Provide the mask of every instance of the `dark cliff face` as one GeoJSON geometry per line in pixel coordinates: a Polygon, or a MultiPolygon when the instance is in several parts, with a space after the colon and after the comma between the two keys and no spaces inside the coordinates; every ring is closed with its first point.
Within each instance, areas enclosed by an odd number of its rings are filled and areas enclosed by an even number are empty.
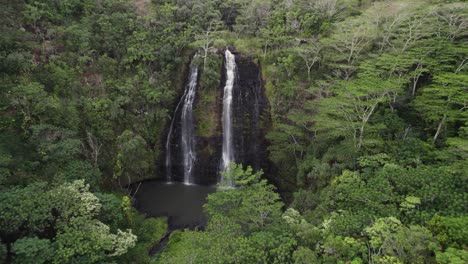
{"type": "MultiPolygon", "coordinates": [[[[262,169],[266,170],[269,166],[267,147],[268,143],[264,137],[271,125],[270,106],[266,96],[260,67],[249,57],[233,52],[236,57],[237,72],[233,90],[233,137],[236,163],[241,163],[245,166],[250,165],[256,170],[262,169]]],[[[195,137],[196,147],[196,159],[194,167],[194,175],[195,183],[206,185],[216,184],[219,178],[222,150],[222,100],[226,77],[224,61],[219,69],[220,81],[218,87],[208,87],[198,86],[194,108],[195,128],[197,132],[195,137]]],[[[175,122],[171,141],[172,161],[171,171],[173,181],[183,181],[183,157],[181,146],[180,123],[181,109],[174,114],[175,122]]],[[[164,158],[162,158],[162,174],[165,178],[164,158]]],[[[223,58],[224,51],[219,51],[219,59],[223,58]]]]}
{"type": "Polygon", "coordinates": [[[218,73],[219,83],[215,86],[205,86],[202,84],[197,94],[197,99],[195,103],[195,124],[197,132],[196,139],[196,147],[197,157],[194,168],[194,176],[196,184],[211,185],[216,184],[218,180],[219,168],[219,164],[221,160],[222,152],[222,126],[221,122],[222,110],[222,103],[224,80],[224,69],[223,58],[220,54],[216,54],[216,60],[219,60],[219,65],[213,69],[218,73]]]}
{"type": "Polygon", "coordinates": [[[264,137],[271,123],[270,108],[268,100],[265,94],[264,83],[262,78],[260,66],[254,63],[252,59],[236,53],[237,76],[233,92],[233,117],[234,137],[235,159],[237,163],[241,163],[245,166],[250,165],[256,170],[268,168],[268,154],[267,149],[268,143],[264,137]]]}

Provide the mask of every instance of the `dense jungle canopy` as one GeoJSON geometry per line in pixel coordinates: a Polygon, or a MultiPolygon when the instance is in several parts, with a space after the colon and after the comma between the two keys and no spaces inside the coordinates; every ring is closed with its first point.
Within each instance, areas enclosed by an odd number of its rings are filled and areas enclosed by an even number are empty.
{"type": "Polygon", "coordinates": [[[401,263],[468,263],[468,5],[465,1],[443,0],[382,1],[370,0],[0,0],[0,263],[401,263]],[[134,208],[135,199],[127,185],[150,179],[163,179],[164,143],[176,104],[182,95],[191,56],[197,51],[200,67],[198,105],[194,110],[197,137],[208,137],[216,123],[217,97],[224,87],[222,50],[228,47],[249,59],[260,69],[269,108],[269,119],[264,128],[269,166],[254,171],[246,164],[230,166],[224,177],[236,180],[236,188],[221,188],[209,195],[204,207],[206,226],[169,231],[168,218],[147,217],[134,208]],[[165,237],[168,242],[155,254],[149,254],[165,237]]]}

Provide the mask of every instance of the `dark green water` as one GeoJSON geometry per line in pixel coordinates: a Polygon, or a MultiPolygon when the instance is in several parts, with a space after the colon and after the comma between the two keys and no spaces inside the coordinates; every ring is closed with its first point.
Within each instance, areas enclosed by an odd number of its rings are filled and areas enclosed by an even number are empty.
{"type": "Polygon", "coordinates": [[[171,229],[190,227],[203,226],[205,222],[203,214],[203,205],[208,194],[216,190],[216,186],[190,185],[186,185],[182,183],[176,182],[170,184],[158,181],[142,182],[135,196],[137,209],[141,212],[150,217],[154,217],[167,216],[169,220],[169,224],[171,229]]]}

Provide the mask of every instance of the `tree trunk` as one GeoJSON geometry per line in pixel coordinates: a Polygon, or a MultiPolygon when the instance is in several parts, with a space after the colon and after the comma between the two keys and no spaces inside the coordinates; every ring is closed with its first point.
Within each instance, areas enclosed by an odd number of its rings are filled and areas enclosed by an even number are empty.
{"type": "Polygon", "coordinates": [[[360,149],[362,145],[364,132],[365,123],[363,124],[362,124],[359,130],[359,140],[357,146],[358,149],[360,149]]]}
{"type": "Polygon", "coordinates": [[[204,51],[204,55],[203,62],[204,60],[203,72],[206,72],[206,63],[208,51],[208,48],[205,48],[204,51]]]}
{"type": "Polygon", "coordinates": [[[411,127],[411,125],[409,125],[405,130],[403,136],[402,140],[403,139],[404,141],[407,137],[411,127]]]}
{"type": "Polygon", "coordinates": [[[439,124],[435,135],[434,134],[433,143],[434,145],[436,141],[441,132],[443,124],[445,123],[447,116],[447,114],[444,114],[443,118],[439,124]]]}
{"type": "MultiPolygon", "coordinates": [[[[419,79],[420,78],[422,74],[420,73],[418,73],[417,77],[416,75],[413,81],[412,96],[414,97],[415,95],[416,89],[419,79]]],[[[416,70],[417,71],[421,69],[422,67],[421,63],[418,63],[416,70]]]]}
{"type": "Polygon", "coordinates": [[[87,132],[87,137],[88,145],[91,150],[89,152],[91,157],[90,157],[93,162],[93,165],[96,169],[98,166],[98,161],[100,153],[100,148],[101,150],[102,145],[96,137],[89,132],[87,132]]]}

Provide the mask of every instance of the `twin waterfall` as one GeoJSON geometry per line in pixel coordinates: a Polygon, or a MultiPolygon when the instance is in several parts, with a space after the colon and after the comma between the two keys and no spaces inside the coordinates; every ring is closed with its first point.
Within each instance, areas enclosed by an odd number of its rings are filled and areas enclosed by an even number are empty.
{"type": "Polygon", "coordinates": [[[167,138],[165,148],[166,146],[166,157],[165,161],[166,169],[166,178],[167,182],[172,182],[172,169],[171,171],[172,161],[171,142],[173,135],[176,116],[181,104],[183,103],[181,117],[180,121],[181,125],[181,140],[183,159],[183,172],[184,176],[183,180],[184,184],[189,185],[193,184],[193,171],[194,163],[196,158],[194,129],[193,106],[195,99],[198,76],[198,66],[194,61],[197,57],[196,53],[192,59],[192,63],[190,67],[190,73],[188,82],[185,89],[184,93],[176,107],[175,113],[172,119],[167,138]]]}
{"type": "Polygon", "coordinates": [[[234,53],[227,48],[211,56],[212,61],[223,62],[222,67],[220,63],[217,69],[210,69],[210,74],[205,76],[199,67],[200,60],[197,54],[193,56],[186,79],[183,94],[177,104],[167,131],[167,137],[165,143],[165,166],[160,168],[165,174],[167,182],[182,182],[187,185],[197,184],[210,185],[218,182],[224,187],[234,187],[234,180],[228,180],[220,175],[220,171],[226,171],[231,163],[240,163],[244,165],[250,165],[256,170],[269,167],[267,150],[268,142],[265,137],[270,121],[269,105],[265,92],[261,70],[261,66],[250,57],[234,53]],[[219,85],[207,85],[205,77],[212,76],[218,70],[220,81],[219,85]]]}
{"type": "MultiPolygon", "coordinates": [[[[222,124],[223,130],[222,153],[222,160],[221,167],[222,171],[226,171],[230,163],[235,162],[234,157],[233,136],[232,119],[232,108],[233,90],[235,78],[236,70],[235,56],[226,48],[225,55],[226,81],[224,89],[223,101],[222,124]]],[[[229,185],[233,187],[234,183],[232,179],[229,184],[229,185]]],[[[222,176],[220,181],[224,182],[225,180],[222,176]]]]}
{"type": "Polygon", "coordinates": [[[192,66],[186,95],[184,100],[184,104],[182,109],[181,126],[182,150],[183,155],[184,173],[184,184],[193,184],[193,170],[195,159],[195,142],[194,131],[193,108],[193,104],[195,100],[195,96],[198,77],[198,67],[192,66]]]}

